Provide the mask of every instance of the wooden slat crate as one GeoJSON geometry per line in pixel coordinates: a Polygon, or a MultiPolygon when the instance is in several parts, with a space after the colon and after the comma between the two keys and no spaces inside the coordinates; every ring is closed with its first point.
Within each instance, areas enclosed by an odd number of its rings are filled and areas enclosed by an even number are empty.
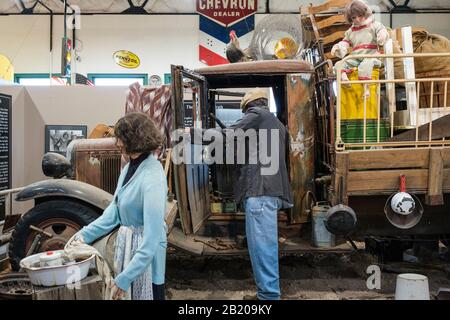
{"type": "MultiPolygon", "coordinates": [[[[450,83],[447,84],[447,93],[445,87],[445,81],[441,81],[434,83],[433,100],[433,108],[442,107],[446,107],[450,106],[450,83]],[[445,94],[447,95],[447,99],[445,99],[445,94]]],[[[425,82],[420,84],[420,104],[419,104],[421,108],[429,108],[431,105],[431,82],[425,82]]],[[[432,72],[416,74],[416,78],[450,78],[450,72],[444,72],[432,72]]]]}

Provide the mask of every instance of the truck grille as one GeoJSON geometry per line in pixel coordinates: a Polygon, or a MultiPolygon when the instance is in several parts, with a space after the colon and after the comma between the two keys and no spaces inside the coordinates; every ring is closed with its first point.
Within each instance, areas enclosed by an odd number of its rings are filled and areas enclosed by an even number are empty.
{"type": "Polygon", "coordinates": [[[117,182],[120,174],[121,166],[121,157],[116,155],[112,156],[102,156],[100,160],[100,181],[101,183],[100,188],[114,195],[115,190],[117,186],[117,182]]]}

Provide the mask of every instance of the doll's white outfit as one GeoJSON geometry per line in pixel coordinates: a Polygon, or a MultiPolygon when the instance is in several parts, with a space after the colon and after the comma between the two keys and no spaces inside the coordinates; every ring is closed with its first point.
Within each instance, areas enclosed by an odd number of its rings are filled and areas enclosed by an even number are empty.
{"type": "Polygon", "coordinates": [[[336,63],[335,70],[337,70],[340,66],[345,74],[342,79],[348,78],[345,75],[352,72],[354,67],[358,67],[358,76],[359,80],[371,80],[373,68],[382,65],[381,60],[374,58],[358,58],[357,55],[372,54],[379,54],[378,46],[383,46],[389,38],[389,35],[385,27],[382,23],[375,21],[373,15],[372,15],[359,25],[353,24],[351,28],[346,31],[344,39],[333,47],[331,53],[337,57],[344,58],[348,52],[348,48],[352,47],[351,59],[344,61],[340,61],[336,63]]]}

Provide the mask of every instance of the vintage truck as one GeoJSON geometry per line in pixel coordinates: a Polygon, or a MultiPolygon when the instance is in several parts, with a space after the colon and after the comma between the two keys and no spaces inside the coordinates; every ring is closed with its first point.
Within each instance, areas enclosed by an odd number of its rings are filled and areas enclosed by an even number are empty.
{"type": "MultiPolygon", "coordinates": [[[[439,117],[433,122],[428,121],[400,134],[389,127],[388,136],[382,136],[383,111],[378,113],[373,131],[367,129],[369,120],[365,118],[357,122],[361,133],[356,141],[345,135],[346,125],[342,119],[341,101],[346,90],[340,80],[332,76],[329,63],[312,63],[295,60],[269,60],[237,63],[203,68],[191,71],[179,66],[172,66],[172,83],[153,90],[162,90],[170,99],[167,115],[171,120],[166,130],[184,128],[188,126],[205,129],[218,127],[222,113],[234,118],[237,110],[218,108],[220,97],[241,97],[243,89],[262,87],[271,89],[276,107],[274,113],[287,128],[291,140],[285,151],[289,175],[294,197],[294,208],[279,213],[280,252],[349,250],[354,240],[365,241],[367,246],[380,241],[427,241],[435,244],[450,237],[450,220],[448,216],[450,203],[450,142],[445,125],[446,117],[439,117]],[[327,228],[336,235],[336,242],[327,248],[311,246],[314,213],[318,210],[327,211],[327,228]],[[401,215],[392,210],[390,200],[401,189],[400,175],[406,176],[406,190],[413,196],[415,203],[414,210],[408,215],[401,215]],[[186,101],[190,101],[189,115],[186,106],[186,101]],[[366,138],[372,132],[372,139],[366,138]]],[[[115,146],[114,138],[77,140],[73,145],[67,160],[46,155],[43,164],[46,174],[54,178],[29,185],[17,194],[16,201],[34,200],[35,206],[20,218],[10,239],[9,256],[13,268],[17,269],[21,259],[32,251],[41,251],[60,248],[80,228],[100,216],[112,198],[123,159],[115,146]]],[[[236,166],[225,164],[171,164],[171,146],[169,142],[161,159],[167,174],[170,191],[166,221],[169,226],[168,241],[172,247],[198,255],[241,254],[246,253],[245,236],[245,217],[241,206],[234,201],[232,190],[236,166]]],[[[353,81],[352,86],[377,85],[377,110],[386,108],[381,97],[385,93],[384,86],[389,83],[431,83],[431,89],[438,83],[445,83],[445,103],[435,110],[446,111],[448,78],[428,78],[428,79],[353,81]]],[[[418,109],[417,113],[434,112],[432,104],[428,109],[418,109]]],[[[393,114],[383,114],[393,126],[393,114]]],[[[154,100],[165,96],[156,94],[154,100]]]]}

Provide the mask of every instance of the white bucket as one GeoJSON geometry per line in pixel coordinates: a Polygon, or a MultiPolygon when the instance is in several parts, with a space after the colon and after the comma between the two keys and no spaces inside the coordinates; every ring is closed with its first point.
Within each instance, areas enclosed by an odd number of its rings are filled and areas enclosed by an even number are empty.
{"type": "Polygon", "coordinates": [[[430,300],[429,286],[427,277],[419,274],[407,273],[405,274],[400,274],[397,276],[395,296],[395,300],[430,300]]]}

